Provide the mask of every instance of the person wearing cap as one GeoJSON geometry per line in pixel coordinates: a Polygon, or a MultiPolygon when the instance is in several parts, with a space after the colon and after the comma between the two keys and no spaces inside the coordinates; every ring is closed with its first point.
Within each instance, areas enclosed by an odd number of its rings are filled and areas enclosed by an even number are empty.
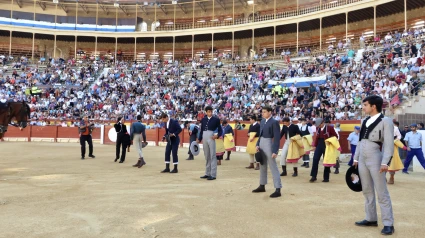
{"type": "Polygon", "coordinates": [[[411,131],[407,133],[404,139],[406,141],[407,147],[407,156],[404,162],[404,166],[403,173],[408,174],[408,169],[412,160],[415,155],[416,157],[424,169],[425,169],[425,162],[424,155],[422,149],[422,134],[417,131],[417,124],[411,124],[410,129],[412,130],[411,131]]]}
{"type": "Polygon", "coordinates": [[[392,120],[382,114],[383,99],[378,96],[369,96],[363,99],[363,103],[362,110],[370,116],[362,120],[361,124],[359,140],[354,157],[354,166],[358,166],[359,176],[361,180],[362,190],[365,200],[365,210],[366,216],[364,220],[355,222],[355,225],[367,227],[372,226],[378,226],[378,219],[376,207],[376,193],[378,196],[378,202],[381,209],[381,216],[384,227],[380,233],[384,235],[390,235],[394,233],[394,220],[390,195],[387,188],[386,176],[394,151],[394,128],[392,120]]]}
{"type": "Polygon", "coordinates": [[[142,148],[142,137],[143,139],[143,143],[146,143],[146,135],[145,131],[146,129],[145,125],[141,122],[142,116],[138,114],[137,118],[137,122],[135,122],[131,125],[130,134],[130,140],[132,145],[134,140],[135,142],[135,146],[138,152],[139,158],[137,162],[133,167],[137,167],[140,168],[144,165],[146,164],[143,157],[142,148]]]}
{"type": "MultiPolygon", "coordinates": [[[[333,127],[324,123],[326,122],[321,118],[317,118],[315,124],[317,128],[317,135],[313,142],[312,147],[315,147],[315,151],[313,157],[313,163],[311,172],[310,176],[311,176],[310,182],[315,182],[317,179],[318,170],[319,162],[321,158],[324,154],[326,149],[326,145],[325,140],[330,138],[334,136],[334,137],[338,137],[333,127]]],[[[324,167],[324,178],[322,182],[329,182],[330,171],[330,167],[324,167]]]]}
{"type": "Polygon", "coordinates": [[[353,160],[357,145],[359,141],[360,126],[355,126],[354,129],[354,131],[350,133],[347,139],[347,140],[349,143],[348,148],[351,152],[351,157],[349,162],[348,165],[351,166],[353,165],[353,160]]]}
{"type": "MultiPolygon", "coordinates": [[[[250,165],[245,168],[250,169],[254,169],[255,155],[255,149],[256,143],[258,140],[260,133],[260,126],[261,118],[258,117],[254,115],[250,117],[250,120],[251,124],[248,131],[248,135],[247,152],[249,154],[250,158],[250,165]]],[[[258,162],[257,161],[255,168],[255,170],[259,170],[260,169],[259,165],[260,166],[258,162]]]]}

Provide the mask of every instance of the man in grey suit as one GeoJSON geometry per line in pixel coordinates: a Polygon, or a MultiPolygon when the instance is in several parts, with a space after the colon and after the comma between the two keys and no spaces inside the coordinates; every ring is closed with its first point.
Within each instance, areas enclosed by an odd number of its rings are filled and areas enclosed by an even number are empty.
{"type": "Polygon", "coordinates": [[[260,124],[260,137],[257,143],[257,152],[261,149],[267,157],[263,159],[263,164],[260,165],[260,186],[256,189],[251,192],[256,193],[265,192],[265,186],[267,183],[267,165],[269,165],[273,178],[274,186],[277,190],[269,196],[272,198],[281,197],[281,193],[280,191],[282,187],[280,176],[276,160],[277,155],[279,150],[280,142],[280,127],[279,122],[272,118],[272,108],[268,106],[262,107],[262,116],[263,118],[260,124]]]}
{"type": "Polygon", "coordinates": [[[386,177],[386,172],[391,161],[394,150],[394,128],[392,119],[385,117],[381,114],[383,102],[381,97],[375,95],[364,98],[363,102],[363,111],[370,116],[363,120],[360,132],[359,141],[354,157],[354,166],[358,166],[361,182],[363,194],[365,198],[365,208],[366,216],[365,220],[354,223],[358,226],[378,226],[376,205],[375,190],[378,195],[378,202],[380,206],[382,220],[384,227],[380,233],[384,235],[390,235],[394,233],[394,222],[391,199],[387,188],[386,177]]]}

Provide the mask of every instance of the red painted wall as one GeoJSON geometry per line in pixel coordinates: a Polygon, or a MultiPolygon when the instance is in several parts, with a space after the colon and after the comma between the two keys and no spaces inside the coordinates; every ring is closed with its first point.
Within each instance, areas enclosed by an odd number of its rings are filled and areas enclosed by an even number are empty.
{"type": "MultiPolygon", "coordinates": [[[[5,138],[27,138],[30,142],[32,138],[36,137],[39,138],[53,138],[56,142],[58,138],[79,138],[78,129],[75,127],[47,126],[30,126],[21,131],[15,127],[9,127],[8,131],[5,135],[5,138]]],[[[146,130],[147,141],[153,141],[157,144],[161,141],[163,136],[165,133],[165,129],[161,128],[162,129],[150,129],[146,130]]],[[[248,130],[234,130],[235,135],[234,137],[236,146],[245,147],[247,143],[248,137],[248,130]]],[[[343,152],[341,153],[350,153],[348,146],[347,138],[350,132],[340,132],[340,142],[343,152]]],[[[181,146],[184,143],[189,143],[189,137],[188,130],[184,129],[180,135],[181,146]]],[[[104,144],[116,144],[108,139],[108,131],[114,126],[105,126],[105,133],[104,144]]],[[[96,128],[92,133],[93,139],[100,139],[100,128],[96,128]]],[[[284,143],[285,139],[283,138],[280,142],[280,147],[282,147],[284,143]]]]}

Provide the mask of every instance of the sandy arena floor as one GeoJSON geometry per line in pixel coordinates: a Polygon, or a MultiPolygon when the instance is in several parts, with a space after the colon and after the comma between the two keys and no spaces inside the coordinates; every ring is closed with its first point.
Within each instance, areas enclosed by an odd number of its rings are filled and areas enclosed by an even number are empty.
{"type": "MultiPolygon", "coordinates": [[[[70,237],[74,238],[89,237],[286,237],[379,237],[382,224],[377,228],[354,227],[354,222],[364,218],[363,194],[351,192],[345,184],[344,176],[347,166],[343,166],[343,173],[331,176],[331,183],[317,182],[313,184],[308,182],[310,169],[300,168],[299,177],[283,177],[283,197],[275,199],[268,198],[273,189],[270,175],[266,193],[252,195],[251,190],[258,186],[259,172],[245,169],[248,161],[246,153],[233,153],[230,161],[224,161],[218,170],[218,180],[208,181],[198,178],[204,174],[204,157],[199,155],[194,161],[187,161],[187,148],[180,150],[179,174],[162,174],[164,147],[147,147],[145,154],[147,165],[140,169],[131,167],[136,161],[137,154],[133,149],[124,164],[114,163],[114,146],[95,145],[96,159],[79,160],[79,144],[24,143],[6,142],[0,144],[0,237],[70,237]]],[[[395,185],[390,186],[395,218],[395,237],[422,237],[425,232],[424,221],[425,176],[422,172],[405,175],[398,172],[395,185]]]]}

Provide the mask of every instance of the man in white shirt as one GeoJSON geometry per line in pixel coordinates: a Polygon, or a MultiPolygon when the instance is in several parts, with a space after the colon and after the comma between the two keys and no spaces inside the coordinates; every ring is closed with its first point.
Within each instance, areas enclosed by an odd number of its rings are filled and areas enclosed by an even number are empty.
{"type": "Polygon", "coordinates": [[[362,108],[365,113],[370,115],[362,123],[360,132],[359,143],[356,149],[354,160],[354,166],[358,167],[364,198],[365,196],[365,208],[366,216],[364,220],[354,223],[358,226],[378,226],[378,218],[376,208],[376,204],[375,191],[378,195],[378,200],[381,210],[382,221],[384,225],[381,234],[386,235],[390,235],[394,233],[394,221],[391,200],[387,187],[386,174],[388,170],[388,166],[393,155],[394,149],[394,132],[393,123],[391,119],[383,116],[381,112],[382,111],[383,99],[378,96],[375,95],[364,98],[362,108]]]}

